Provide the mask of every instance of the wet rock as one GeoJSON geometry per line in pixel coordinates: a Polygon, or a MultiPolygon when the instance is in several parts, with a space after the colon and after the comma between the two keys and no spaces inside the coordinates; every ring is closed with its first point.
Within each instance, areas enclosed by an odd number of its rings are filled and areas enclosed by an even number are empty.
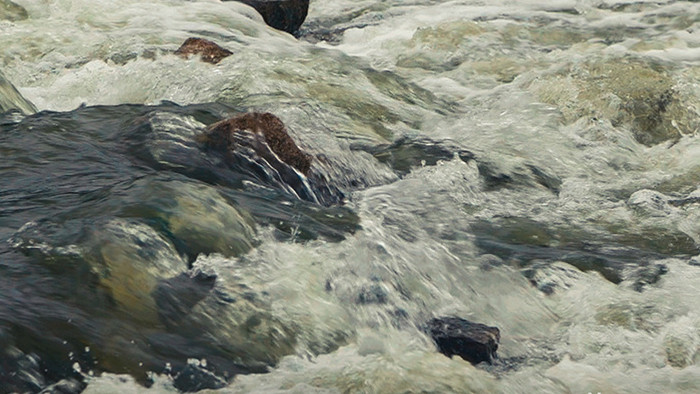
{"type": "Polygon", "coordinates": [[[39,394],[79,394],[84,390],[87,385],[84,383],[72,378],[68,378],[62,380],[47,387],[42,390],[39,394]]]}
{"type": "Polygon", "coordinates": [[[493,327],[478,323],[473,323],[461,318],[455,317],[443,317],[439,318],[435,318],[428,322],[427,329],[428,333],[435,342],[439,351],[449,357],[454,355],[458,355],[464,359],[474,364],[485,362],[492,364],[497,355],[496,354],[500,338],[500,331],[497,327],[493,327]]]}
{"type": "Polygon", "coordinates": [[[23,20],[28,18],[28,14],[26,10],[22,7],[8,0],[0,0],[0,20],[16,21],[23,20]]]}
{"type": "Polygon", "coordinates": [[[293,34],[298,31],[307,16],[309,4],[309,0],[234,0],[241,2],[250,6],[257,10],[262,16],[265,22],[270,26],[276,29],[285,31],[293,34]]]}
{"type": "Polygon", "coordinates": [[[2,72],[0,70],[0,113],[6,112],[12,110],[18,110],[26,114],[31,114],[37,111],[36,107],[22,96],[12,83],[6,79],[2,72]]]}
{"type": "Polygon", "coordinates": [[[0,327],[0,389],[4,392],[10,393],[15,392],[21,393],[28,392],[35,392],[39,391],[41,387],[45,385],[45,379],[41,371],[38,356],[31,354],[26,354],[15,346],[9,332],[0,327]]]}
{"type": "Polygon", "coordinates": [[[637,268],[630,274],[627,280],[631,282],[633,289],[638,292],[642,292],[646,287],[657,283],[661,278],[664,275],[668,272],[668,266],[664,264],[652,264],[647,266],[637,268]]]}
{"type": "Polygon", "coordinates": [[[670,198],[661,193],[656,191],[644,189],[637,191],[631,195],[626,204],[635,211],[643,215],[650,216],[665,217],[669,215],[671,211],[669,204],[670,198]]]}
{"type": "Polygon", "coordinates": [[[690,265],[700,267],[700,256],[693,256],[688,263],[690,265]]]}
{"type": "Polygon", "coordinates": [[[218,63],[223,59],[233,54],[231,51],[223,48],[211,41],[200,38],[188,38],[174,53],[184,58],[187,58],[192,55],[201,55],[202,61],[214,64],[218,63]]]}
{"type": "Polygon", "coordinates": [[[174,387],[183,392],[194,392],[206,389],[219,389],[225,387],[228,383],[222,378],[217,376],[212,372],[206,369],[197,361],[191,361],[174,377],[173,382],[174,387]]]}
{"type": "Polygon", "coordinates": [[[247,145],[253,148],[258,155],[267,159],[273,153],[278,156],[285,163],[295,168],[304,174],[308,173],[311,163],[311,156],[301,151],[290,136],[281,120],[271,113],[248,113],[243,115],[219,122],[209,126],[208,131],[203,140],[210,146],[230,150],[235,150],[241,146],[247,145]],[[248,142],[242,136],[246,134],[256,140],[248,142]]]}
{"type": "Polygon", "coordinates": [[[167,179],[147,179],[134,182],[134,192],[126,202],[129,206],[123,210],[126,215],[156,219],[165,226],[176,247],[191,259],[200,254],[219,253],[228,257],[237,256],[250,250],[254,246],[255,231],[251,220],[245,212],[231,205],[214,187],[201,183],[167,179]]]}
{"type": "Polygon", "coordinates": [[[561,260],[571,265],[584,272],[594,271],[599,273],[607,280],[614,284],[618,284],[623,281],[620,270],[620,264],[613,259],[604,256],[587,253],[570,252],[561,256],[561,260]]]}
{"type": "Polygon", "coordinates": [[[560,193],[562,183],[561,179],[546,170],[531,164],[525,163],[509,166],[505,163],[499,163],[477,160],[477,165],[480,175],[484,180],[485,185],[488,190],[496,190],[502,188],[517,186],[525,186],[536,187],[543,186],[552,192],[556,194],[560,193]]]}
{"type": "Polygon", "coordinates": [[[362,304],[385,304],[388,299],[388,295],[385,289],[381,285],[377,284],[372,284],[372,285],[363,287],[360,291],[357,297],[357,303],[362,304]]]}
{"type": "Polygon", "coordinates": [[[614,127],[628,127],[637,141],[648,146],[668,141],[677,141],[682,135],[693,134],[698,126],[697,115],[689,103],[695,103],[699,99],[695,93],[676,83],[672,66],[653,60],[630,57],[613,57],[603,59],[591,60],[559,70],[556,75],[534,81],[530,87],[544,102],[558,106],[566,122],[571,123],[583,117],[609,120],[614,127]]]}
{"type": "Polygon", "coordinates": [[[557,290],[566,290],[574,285],[581,275],[581,271],[566,263],[560,262],[535,262],[530,266],[522,270],[523,274],[530,282],[534,286],[540,291],[548,295],[554,294],[557,290]]]}
{"type": "Polygon", "coordinates": [[[150,227],[141,223],[119,219],[115,219],[105,225],[94,229],[85,247],[88,252],[84,258],[91,264],[91,269],[97,276],[101,287],[107,291],[119,310],[139,321],[149,323],[158,323],[157,307],[152,295],[160,280],[166,279],[185,271],[187,267],[186,262],[180,258],[172,243],[150,227]]]}
{"type": "Polygon", "coordinates": [[[331,196],[339,194],[332,191],[332,186],[322,177],[308,178],[312,157],[301,151],[289,135],[284,125],[279,118],[269,113],[248,113],[210,125],[207,132],[199,136],[197,140],[209,148],[222,152],[228,165],[232,170],[249,176],[273,187],[281,189],[303,200],[320,203],[325,195],[331,196]]]}
{"type": "Polygon", "coordinates": [[[474,158],[472,153],[463,149],[454,146],[450,146],[449,142],[440,142],[427,139],[410,139],[406,137],[402,137],[391,144],[370,148],[369,151],[377,160],[388,165],[394,170],[401,175],[409,173],[411,169],[425,165],[435,165],[438,161],[445,160],[451,160],[457,155],[462,161],[466,162],[474,158]]]}
{"type": "Polygon", "coordinates": [[[173,326],[179,323],[190,311],[194,306],[206,297],[215,285],[216,277],[203,274],[192,275],[185,273],[180,275],[160,282],[152,294],[158,307],[158,311],[161,321],[167,326],[173,326]]]}

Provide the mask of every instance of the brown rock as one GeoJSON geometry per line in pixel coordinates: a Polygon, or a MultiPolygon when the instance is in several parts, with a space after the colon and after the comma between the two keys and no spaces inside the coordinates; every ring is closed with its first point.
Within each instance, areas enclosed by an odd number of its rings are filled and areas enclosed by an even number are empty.
{"type": "MultiPolygon", "coordinates": [[[[255,136],[262,136],[268,148],[285,163],[295,168],[307,176],[311,162],[311,156],[301,151],[287,132],[281,120],[271,113],[247,113],[209,126],[208,133],[201,139],[209,146],[224,150],[236,150],[241,139],[237,138],[243,133],[251,133],[255,136]]],[[[259,156],[264,157],[268,154],[266,147],[250,144],[259,156]]]]}
{"type": "Polygon", "coordinates": [[[308,13],[309,0],[235,0],[246,4],[256,9],[262,16],[265,22],[270,26],[276,29],[285,31],[294,34],[300,27],[303,23],[308,13]]]}
{"type": "Polygon", "coordinates": [[[224,58],[232,55],[232,52],[223,48],[211,41],[199,38],[188,38],[175,53],[183,58],[187,58],[191,55],[195,55],[200,54],[203,61],[214,64],[218,63],[224,58]]]}

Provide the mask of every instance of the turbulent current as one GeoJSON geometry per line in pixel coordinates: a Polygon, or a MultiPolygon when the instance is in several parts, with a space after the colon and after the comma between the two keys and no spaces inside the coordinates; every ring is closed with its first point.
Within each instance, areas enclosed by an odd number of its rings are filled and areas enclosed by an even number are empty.
{"type": "Polygon", "coordinates": [[[268,27],[254,9],[241,3],[212,0],[0,0],[0,392],[136,393],[207,389],[213,392],[378,393],[589,393],[700,392],[700,71],[700,2],[667,0],[411,0],[313,0],[297,37],[268,27]],[[266,167],[232,166],[221,153],[206,149],[199,138],[210,124],[247,112],[269,112],[279,117],[298,146],[312,157],[310,175],[293,187],[266,167]],[[500,328],[498,360],[477,365],[441,354],[423,327],[428,320],[439,316],[454,316],[500,328]],[[207,38],[233,53],[216,65],[173,52],[189,37],[207,38]]]}

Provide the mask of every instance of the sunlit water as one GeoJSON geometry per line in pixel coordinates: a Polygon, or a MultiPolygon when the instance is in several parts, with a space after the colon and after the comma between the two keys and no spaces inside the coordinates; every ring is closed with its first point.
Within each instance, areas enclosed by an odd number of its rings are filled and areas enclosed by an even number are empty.
{"type": "Polygon", "coordinates": [[[700,3],[688,1],[503,1],[313,1],[299,39],[267,27],[253,9],[235,2],[197,1],[0,1],[0,126],[0,378],[6,391],[36,391],[62,378],[83,376],[87,393],[176,391],[173,378],[185,365],[217,375],[217,392],[505,392],[629,392],[700,392],[700,250],[700,3]],[[281,118],[300,147],[315,156],[311,172],[331,186],[306,199],[284,184],[225,166],[221,157],[200,147],[195,138],[210,123],[246,111],[269,111],[281,118]],[[479,366],[441,355],[420,327],[432,317],[454,315],[501,328],[498,362],[479,366]],[[171,54],[190,36],[209,38],[234,53],[216,66],[171,54]]]}

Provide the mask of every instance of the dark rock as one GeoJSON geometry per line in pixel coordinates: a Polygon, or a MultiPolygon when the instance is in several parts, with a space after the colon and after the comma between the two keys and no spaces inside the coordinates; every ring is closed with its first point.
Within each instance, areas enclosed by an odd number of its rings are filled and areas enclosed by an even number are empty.
{"type": "Polygon", "coordinates": [[[186,273],[171,278],[160,282],[152,294],[157,306],[160,319],[167,327],[173,327],[180,323],[196,304],[205,298],[214,287],[216,279],[216,277],[203,274],[199,274],[193,277],[186,273]]]}
{"type": "Polygon", "coordinates": [[[373,284],[367,287],[363,287],[360,291],[357,297],[357,303],[362,304],[385,304],[388,299],[388,295],[381,285],[377,284],[373,284]]]}
{"type": "Polygon", "coordinates": [[[668,272],[668,267],[664,264],[653,264],[637,268],[630,276],[632,287],[636,292],[641,292],[648,286],[656,284],[660,280],[662,276],[668,272]]]}
{"type": "MultiPolygon", "coordinates": [[[[427,139],[411,139],[407,137],[402,137],[391,144],[378,146],[367,149],[377,160],[388,165],[401,176],[408,174],[414,168],[420,167],[424,165],[430,166],[435,165],[440,161],[445,161],[453,159],[457,155],[462,161],[467,162],[473,159],[474,155],[470,152],[450,144],[449,141],[435,141],[427,139]]],[[[363,150],[362,147],[353,147],[353,149],[363,150]]]]}
{"type": "Polygon", "coordinates": [[[455,317],[441,317],[432,319],[427,325],[427,330],[431,337],[435,342],[439,351],[449,357],[454,355],[458,355],[473,364],[477,364],[484,361],[491,364],[497,356],[496,354],[500,337],[500,331],[497,327],[493,327],[478,323],[473,323],[461,318],[455,317]]]}
{"type": "Polygon", "coordinates": [[[234,151],[240,147],[245,146],[252,147],[259,156],[273,161],[268,148],[285,163],[295,168],[305,175],[309,172],[312,157],[300,150],[289,135],[280,119],[269,113],[248,113],[243,115],[219,122],[209,126],[207,134],[200,139],[209,146],[221,149],[234,151]],[[245,134],[254,139],[246,138],[245,134]]]}
{"type": "Polygon", "coordinates": [[[558,195],[561,189],[562,181],[556,176],[532,164],[524,164],[516,166],[512,168],[499,168],[498,164],[485,161],[478,161],[477,167],[480,175],[483,179],[488,190],[497,190],[501,188],[516,186],[543,186],[558,195]]]}
{"type": "Polygon", "coordinates": [[[276,29],[285,31],[293,34],[298,31],[307,16],[309,4],[309,0],[235,0],[255,8],[262,16],[265,22],[270,26],[276,29]]]}
{"type": "Polygon", "coordinates": [[[178,390],[185,392],[193,392],[206,389],[219,389],[225,387],[227,383],[225,379],[217,376],[212,372],[197,364],[190,363],[174,377],[173,384],[178,390]]]}
{"type": "Polygon", "coordinates": [[[201,55],[202,62],[203,61],[214,64],[218,63],[224,58],[232,55],[232,52],[223,48],[211,41],[200,38],[188,38],[174,53],[182,57],[187,58],[191,55],[201,55]]]}

